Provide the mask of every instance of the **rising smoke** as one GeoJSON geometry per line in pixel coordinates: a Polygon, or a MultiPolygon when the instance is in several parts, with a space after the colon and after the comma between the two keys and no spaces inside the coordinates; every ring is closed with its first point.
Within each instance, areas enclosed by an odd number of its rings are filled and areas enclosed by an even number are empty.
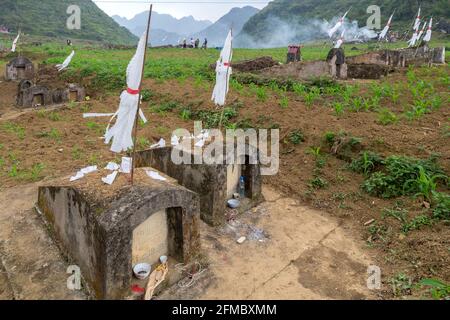
{"type": "Polygon", "coordinates": [[[335,41],[341,34],[343,29],[346,29],[344,38],[346,42],[364,42],[378,36],[376,32],[365,27],[360,28],[357,21],[350,21],[346,19],[343,26],[334,34],[333,39],[330,39],[327,33],[336,23],[340,17],[334,17],[331,21],[312,19],[295,22],[287,22],[273,16],[265,19],[266,29],[270,31],[261,36],[256,37],[242,32],[236,37],[236,46],[244,48],[264,48],[283,47],[292,44],[309,42],[321,40],[331,42],[335,41]]]}

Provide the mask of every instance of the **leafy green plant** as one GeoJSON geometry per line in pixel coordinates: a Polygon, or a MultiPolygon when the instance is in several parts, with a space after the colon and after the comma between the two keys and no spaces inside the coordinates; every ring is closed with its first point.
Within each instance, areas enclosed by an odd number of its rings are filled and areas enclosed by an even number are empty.
{"type": "Polygon", "coordinates": [[[147,138],[143,137],[139,137],[137,143],[139,149],[145,149],[149,147],[150,146],[150,142],[147,138]]]}
{"type": "Polygon", "coordinates": [[[415,179],[410,179],[405,182],[403,187],[405,191],[403,192],[406,194],[410,194],[415,192],[414,196],[423,196],[427,200],[432,201],[433,192],[435,192],[437,187],[436,179],[441,179],[447,181],[448,177],[442,174],[431,175],[420,165],[418,165],[418,170],[419,170],[418,174],[415,179]]]}
{"type": "Polygon", "coordinates": [[[320,97],[320,89],[317,87],[312,87],[309,92],[308,92],[304,95],[305,103],[308,107],[311,107],[316,100],[320,97]]]}
{"type": "Polygon", "coordinates": [[[383,164],[383,158],[377,154],[372,152],[363,152],[360,157],[360,158],[353,160],[349,167],[353,171],[367,175],[372,172],[379,166],[383,164]]]}
{"type": "Polygon", "coordinates": [[[328,184],[328,182],[324,179],[320,177],[315,177],[314,179],[310,180],[309,185],[312,188],[316,189],[320,189],[325,188],[328,184]]]}
{"type": "Polygon", "coordinates": [[[148,89],[143,89],[141,92],[141,97],[142,101],[147,102],[151,100],[151,99],[154,95],[152,91],[148,89]]]}
{"type": "Polygon", "coordinates": [[[445,193],[439,192],[433,192],[433,196],[432,200],[433,208],[432,214],[434,219],[443,220],[450,220],[450,195],[445,193]]]}
{"type": "Polygon", "coordinates": [[[300,143],[305,141],[305,138],[303,133],[299,130],[293,130],[295,131],[291,131],[289,135],[289,140],[292,144],[296,145],[300,144],[300,143]]]}
{"type": "Polygon", "coordinates": [[[61,120],[61,116],[56,112],[52,112],[48,113],[48,119],[52,121],[59,121],[61,120]]]}
{"type": "Polygon", "coordinates": [[[307,87],[305,85],[298,83],[294,83],[292,87],[293,92],[300,96],[303,96],[307,91],[307,87]]]}
{"type": "Polygon", "coordinates": [[[420,286],[425,287],[430,287],[430,292],[433,299],[438,300],[450,300],[450,285],[445,283],[444,282],[437,279],[432,279],[428,278],[426,279],[422,279],[419,283],[420,286]]]}
{"type": "Polygon", "coordinates": [[[404,224],[407,223],[407,218],[408,212],[406,209],[396,208],[397,207],[390,209],[387,208],[383,209],[382,213],[382,217],[384,218],[388,217],[392,217],[404,224]]]}
{"type": "MultiPolygon", "coordinates": [[[[424,169],[427,177],[432,177],[436,175],[445,175],[441,168],[437,165],[435,157],[425,160],[421,160],[400,156],[389,156],[383,163],[383,171],[378,171],[371,174],[363,183],[363,189],[370,194],[384,198],[390,198],[405,195],[413,195],[422,191],[421,187],[425,187],[418,182],[414,184],[409,183],[405,186],[406,182],[420,179],[421,166],[424,169]]],[[[422,190],[426,193],[426,189],[422,190]]]]}
{"type": "Polygon", "coordinates": [[[326,132],[324,136],[324,140],[327,145],[332,146],[334,143],[336,138],[336,134],[333,132],[326,132]]]}
{"type": "Polygon", "coordinates": [[[29,173],[28,179],[32,181],[38,181],[42,176],[42,172],[45,168],[45,165],[42,163],[37,163],[33,165],[29,173]]]}
{"type": "Polygon", "coordinates": [[[394,124],[398,121],[398,117],[392,112],[387,108],[383,108],[378,111],[378,122],[383,125],[387,125],[394,124]]]}
{"type": "Polygon", "coordinates": [[[333,104],[333,108],[336,116],[341,116],[344,112],[344,104],[340,102],[336,102],[333,104]]]}
{"type": "Polygon", "coordinates": [[[321,155],[321,147],[317,147],[311,146],[311,148],[310,146],[306,152],[314,156],[316,159],[320,157],[321,155]]]}
{"type": "Polygon", "coordinates": [[[432,224],[433,222],[429,216],[423,215],[419,215],[414,218],[410,221],[403,224],[402,229],[403,233],[407,233],[413,230],[417,230],[424,226],[428,226],[432,224]]]}
{"type": "Polygon", "coordinates": [[[349,109],[352,112],[358,112],[364,109],[366,109],[366,105],[364,100],[362,97],[358,96],[350,100],[349,109]]]}
{"type": "Polygon", "coordinates": [[[256,87],[255,91],[256,95],[258,101],[263,102],[265,102],[267,99],[268,98],[267,93],[265,88],[261,86],[262,87],[256,87]]]}
{"type": "Polygon", "coordinates": [[[410,277],[403,273],[399,273],[394,277],[390,280],[392,288],[393,294],[396,296],[406,295],[410,295],[413,285],[412,281],[410,277]]]}
{"type": "Polygon", "coordinates": [[[287,96],[282,96],[279,103],[281,108],[285,109],[286,108],[287,108],[289,104],[289,100],[287,96]]]}
{"type": "Polygon", "coordinates": [[[187,108],[183,109],[182,110],[180,114],[181,119],[186,120],[190,120],[192,116],[192,113],[190,109],[185,109],[187,108]]]}
{"type": "Polygon", "coordinates": [[[86,125],[89,129],[94,131],[98,134],[101,134],[103,131],[103,127],[99,124],[93,121],[88,121],[86,124],[86,125]]]}
{"type": "Polygon", "coordinates": [[[3,124],[3,129],[7,132],[14,134],[21,140],[23,140],[25,137],[25,128],[24,128],[17,124],[15,124],[11,122],[7,122],[3,124]]]}
{"type": "Polygon", "coordinates": [[[170,102],[165,102],[153,108],[154,112],[160,113],[169,112],[179,107],[180,106],[178,102],[176,101],[168,101],[170,102]]]}

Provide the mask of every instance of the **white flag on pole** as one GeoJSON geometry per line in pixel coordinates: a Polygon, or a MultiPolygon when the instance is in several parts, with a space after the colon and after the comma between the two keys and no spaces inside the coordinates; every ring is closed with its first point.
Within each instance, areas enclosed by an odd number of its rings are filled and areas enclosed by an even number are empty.
{"type": "Polygon", "coordinates": [[[57,64],[56,67],[57,68],[59,72],[67,68],[70,63],[72,60],[75,54],[75,51],[72,51],[70,55],[66,58],[62,64],[57,64]]]}
{"type": "Polygon", "coordinates": [[[421,19],[421,8],[419,7],[418,13],[416,19],[414,23],[413,30],[418,30],[420,25],[421,19]]]}
{"type": "MultiPolygon", "coordinates": [[[[111,151],[118,153],[125,151],[133,147],[132,133],[136,118],[137,107],[139,102],[139,92],[141,81],[146,42],[146,32],[144,32],[139,42],[136,53],[130,62],[127,69],[127,90],[123,91],[120,97],[120,103],[119,108],[112,119],[117,118],[115,123],[110,129],[109,125],[105,134],[105,143],[109,143],[112,139],[111,151]]],[[[141,119],[143,115],[140,110],[141,119]]]]}
{"type": "Polygon", "coordinates": [[[345,29],[344,29],[341,34],[340,38],[338,39],[334,48],[336,48],[337,49],[341,47],[341,46],[344,42],[345,29]]]}
{"type": "Polygon", "coordinates": [[[229,88],[229,82],[232,71],[231,64],[233,52],[232,51],[232,31],[230,30],[225,41],[225,43],[220,55],[220,57],[216,64],[216,83],[212,95],[212,99],[216,105],[221,106],[225,105],[226,96],[228,92],[229,88]]]}
{"type": "Polygon", "coordinates": [[[431,40],[432,32],[432,24],[433,18],[430,18],[429,25],[428,24],[428,29],[425,36],[424,35],[423,41],[428,42],[431,40]]]}
{"type": "Polygon", "coordinates": [[[13,42],[11,50],[11,52],[15,52],[16,50],[17,45],[20,35],[20,30],[17,36],[13,42]]]}
{"type": "Polygon", "coordinates": [[[419,42],[422,36],[425,32],[426,26],[427,25],[426,21],[425,21],[422,28],[417,37],[416,42],[416,43],[420,43],[419,42]]]}
{"type": "Polygon", "coordinates": [[[417,40],[419,30],[418,32],[418,27],[416,30],[415,28],[412,38],[407,42],[409,43],[409,47],[410,47],[414,46],[417,40]]]}
{"type": "Polygon", "coordinates": [[[338,29],[343,25],[345,18],[347,15],[349,11],[349,9],[338,21],[333,28],[331,28],[328,32],[329,37],[331,38],[338,29]]]}
{"type": "Polygon", "coordinates": [[[379,40],[383,40],[386,36],[390,28],[391,23],[393,18],[394,12],[390,17],[387,24],[381,32],[379,36],[379,40]]]}

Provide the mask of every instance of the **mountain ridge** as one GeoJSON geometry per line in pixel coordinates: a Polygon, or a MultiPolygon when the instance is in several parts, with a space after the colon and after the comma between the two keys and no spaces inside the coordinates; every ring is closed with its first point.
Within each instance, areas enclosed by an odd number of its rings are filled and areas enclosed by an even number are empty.
{"type": "Polygon", "coordinates": [[[118,44],[133,44],[137,42],[137,38],[125,28],[120,26],[110,17],[99,8],[95,3],[90,0],[40,0],[39,2],[31,0],[1,0],[0,5],[0,24],[10,29],[15,33],[20,29],[27,34],[41,36],[67,38],[90,40],[118,44]],[[70,15],[67,12],[67,8],[71,5],[78,5],[81,10],[81,30],[69,30],[66,26],[66,22],[70,15]]]}
{"type": "Polygon", "coordinates": [[[321,34],[326,38],[321,23],[325,20],[329,22],[334,21],[351,8],[347,16],[349,21],[358,21],[359,27],[364,26],[371,13],[367,13],[367,8],[371,5],[378,5],[381,10],[381,28],[383,28],[391,14],[395,10],[392,26],[392,30],[405,31],[413,21],[420,5],[422,9],[422,17],[427,18],[433,16],[436,24],[441,20],[446,21],[450,20],[450,7],[447,0],[430,0],[426,1],[418,0],[339,0],[332,1],[325,0],[274,0],[258,13],[249,19],[237,39],[238,45],[253,42],[260,44],[269,43],[276,37],[283,38],[285,42],[296,42],[310,40],[312,32],[315,38],[321,34]],[[312,20],[316,24],[310,26],[312,20]]]}
{"type": "Polygon", "coordinates": [[[207,38],[210,46],[222,46],[224,42],[230,28],[233,28],[233,33],[236,35],[240,33],[245,23],[253,16],[261,10],[250,6],[246,6],[241,8],[236,7],[231,9],[228,13],[223,16],[213,24],[205,29],[197,33],[192,35],[192,37],[202,39],[207,38]]]}

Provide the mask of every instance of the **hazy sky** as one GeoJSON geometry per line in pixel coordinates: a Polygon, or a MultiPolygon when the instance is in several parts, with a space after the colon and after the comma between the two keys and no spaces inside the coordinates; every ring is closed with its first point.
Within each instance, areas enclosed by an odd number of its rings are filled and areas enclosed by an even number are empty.
{"type": "MultiPolygon", "coordinates": [[[[232,7],[242,7],[248,5],[261,9],[266,6],[269,0],[184,0],[153,0],[153,10],[159,13],[166,13],[178,18],[191,15],[198,20],[210,20],[214,22],[228,12],[232,7]]],[[[139,13],[148,10],[149,6],[150,0],[93,0],[99,7],[109,15],[118,15],[130,18],[139,13]]]]}

